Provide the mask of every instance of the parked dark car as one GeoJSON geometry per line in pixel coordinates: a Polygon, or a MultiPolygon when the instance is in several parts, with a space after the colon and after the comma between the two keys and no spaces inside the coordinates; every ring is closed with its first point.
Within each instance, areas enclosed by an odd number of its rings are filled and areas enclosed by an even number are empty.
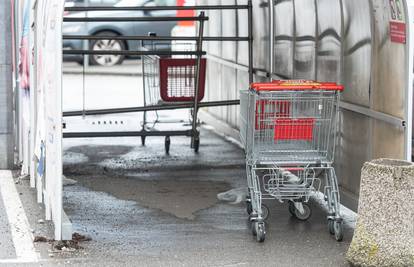
{"type": "MultiPolygon", "coordinates": [[[[63,27],[63,35],[84,35],[123,36],[146,35],[150,32],[155,33],[160,36],[170,36],[173,28],[177,22],[64,22],[63,27]]],[[[71,12],[64,17],[144,17],[167,16],[176,16],[176,11],[90,11],[86,12],[71,12]]],[[[96,51],[103,50],[129,50],[133,51],[141,48],[141,41],[105,40],[89,41],[89,48],[96,51]]],[[[94,65],[111,66],[122,63],[125,58],[123,55],[90,55],[90,64],[94,65]]],[[[167,5],[167,1],[147,0],[121,0],[116,2],[115,6],[144,6],[167,5]]],[[[63,40],[63,49],[71,49],[80,50],[84,49],[85,43],[81,40],[63,40]]],[[[83,55],[65,55],[63,60],[70,61],[83,62],[83,55]]],[[[89,5],[94,6],[99,4],[93,4],[93,1],[100,2],[100,5],[106,5],[112,0],[90,0],[89,5]]],[[[78,0],[66,3],[66,6],[81,6],[85,4],[78,0]]],[[[163,43],[163,45],[156,44],[158,49],[170,49],[170,43],[163,43]]]]}

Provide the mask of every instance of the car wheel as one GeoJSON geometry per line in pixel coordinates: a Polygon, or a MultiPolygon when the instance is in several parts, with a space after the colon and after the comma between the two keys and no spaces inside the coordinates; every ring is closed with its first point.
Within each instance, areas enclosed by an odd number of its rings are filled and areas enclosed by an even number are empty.
{"type": "MultiPolygon", "coordinates": [[[[96,40],[91,43],[91,50],[96,51],[120,51],[125,50],[126,46],[124,42],[120,40],[112,40],[108,39],[106,40],[96,40]]],[[[109,66],[113,66],[117,64],[121,64],[126,56],[123,55],[90,55],[90,61],[92,65],[109,66]]],[[[117,36],[117,34],[107,31],[96,34],[96,36],[117,36]]]]}

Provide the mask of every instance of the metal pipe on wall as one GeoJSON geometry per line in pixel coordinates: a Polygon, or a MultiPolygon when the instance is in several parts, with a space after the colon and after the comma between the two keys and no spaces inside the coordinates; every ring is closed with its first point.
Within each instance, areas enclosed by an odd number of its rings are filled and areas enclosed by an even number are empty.
{"type": "Polygon", "coordinates": [[[10,1],[4,1],[4,5],[0,9],[0,28],[0,36],[2,36],[4,41],[0,42],[0,94],[2,105],[0,108],[0,169],[12,169],[14,164],[14,155],[13,146],[14,142],[13,119],[13,99],[12,76],[12,46],[11,29],[12,29],[10,13],[11,5],[10,1]]]}
{"type": "Polygon", "coordinates": [[[268,18],[269,24],[269,57],[268,55],[269,61],[269,81],[272,81],[272,77],[274,73],[274,58],[275,38],[274,19],[274,7],[275,5],[274,0],[269,0],[269,4],[268,8],[269,20],[268,18]]]}

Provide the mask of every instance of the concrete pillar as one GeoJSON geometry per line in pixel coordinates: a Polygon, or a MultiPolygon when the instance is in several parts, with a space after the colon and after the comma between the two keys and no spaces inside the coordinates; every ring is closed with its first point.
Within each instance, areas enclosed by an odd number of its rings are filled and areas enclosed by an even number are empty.
{"type": "Polygon", "coordinates": [[[358,219],[352,242],[347,253],[347,258],[353,266],[375,267],[376,266],[392,266],[396,267],[401,266],[414,266],[414,229],[413,225],[414,211],[414,164],[410,162],[387,159],[378,159],[364,164],[361,174],[361,180],[360,195],[358,211],[358,219]]]}
{"type": "Polygon", "coordinates": [[[12,76],[12,46],[11,23],[11,5],[10,0],[0,0],[0,34],[1,38],[0,45],[0,169],[10,169],[13,167],[14,159],[14,152],[13,123],[13,99],[12,76]]]}

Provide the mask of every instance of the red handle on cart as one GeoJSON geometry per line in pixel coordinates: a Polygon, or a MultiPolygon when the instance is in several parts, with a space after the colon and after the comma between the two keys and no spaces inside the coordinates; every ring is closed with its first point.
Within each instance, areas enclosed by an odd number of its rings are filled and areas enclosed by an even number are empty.
{"type": "Polygon", "coordinates": [[[304,90],[310,90],[333,91],[344,91],[344,86],[331,82],[320,82],[309,80],[274,80],[276,81],[265,83],[255,83],[251,84],[250,89],[257,91],[284,91],[295,90],[299,91],[304,90]]]}

